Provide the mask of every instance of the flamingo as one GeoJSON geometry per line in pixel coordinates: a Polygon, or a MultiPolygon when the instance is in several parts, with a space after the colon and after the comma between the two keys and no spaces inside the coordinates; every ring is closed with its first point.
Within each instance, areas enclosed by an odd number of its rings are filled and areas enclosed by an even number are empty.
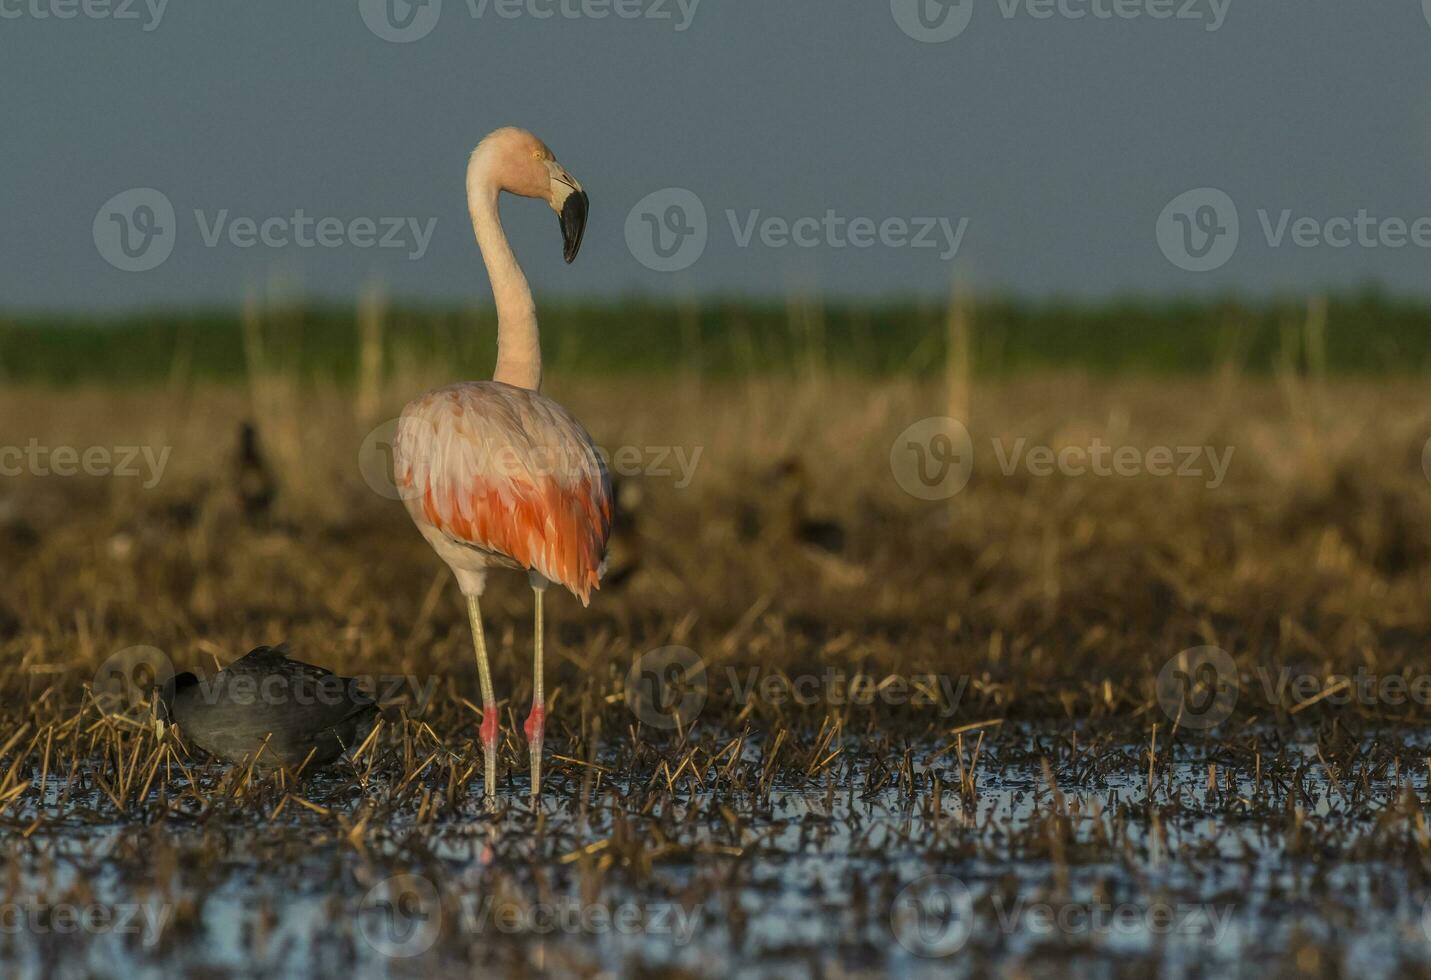
{"type": "Polygon", "coordinates": [[[451,570],[467,605],[483,702],[480,730],[485,766],[485,797],[495,800],[498,716],[479,604],[489,568],[525,570],[534,594],[534,694],[524,728],[530,750],[532,799],[539,798],[545,718],[543,678],[543,597],[549,584],[563,585],[586,606],[600,583],[612,517],[612,497],[608,472],[589,434],[561,405],[539,393],[542,364],[533,295],[502,229],[498,201],[501,192],[547,201],[559,217],[567,264],[576,259],[588,214],[588,196],[542,141],[522,129],[502,128],[485,137],[470,156],[466,177],[468,205],[478,246],[491,281],[498,321],[496,370],[492,381],[461,382],[426,393],[404,407],[393,444],[394,480],[408,512],[424,537],[451,570]]]}

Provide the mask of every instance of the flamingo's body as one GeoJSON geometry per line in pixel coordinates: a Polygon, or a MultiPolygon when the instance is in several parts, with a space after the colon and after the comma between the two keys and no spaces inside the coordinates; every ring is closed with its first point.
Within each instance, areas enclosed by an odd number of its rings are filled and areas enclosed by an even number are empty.
{"type": "Polygon", "coordinates": [[[589,435],[564,408],[539,393],[542,362],[531,291],[502,230],[496,202],[501,191],[546,200],[560,217],[566,261],[575,259],[585,227],[588,199],[578,183],[558,164],[547,147],[528,132],[508,128],[491,133],[472,154],[467,173],[467,196],[474,229],[492,284],[498,317],[498,357],[494,381],[457,383],[420,396],[404,409],[394,444],[394,473],[401,496],[421,533],[453,571],[468,604],[483,699],[481,734],[485,758],[485,793],[495,795],[498,718],[479,606],[488,568],[527,570],[535,594],[534,699],[525,728],[531,747],[533,797],[539,794],[544,723],[542,598],[548,583],[560,583],[586,604],[600,581],[612,515],[609,476],[589,435]]]}
{"type": "Polygon", "coordinates": [[[486,570],[492,567],[523,569],[568,589],[586,605],[599,582],[611,517],[611,491],[607,472],[587,432],[560,405],[536,392],[497,382],[464,382],[433,391],[407,405],[400,420],[395,476],[411,517],[440,557],[452,568],[464,593],[481,593],[486,570]]]}

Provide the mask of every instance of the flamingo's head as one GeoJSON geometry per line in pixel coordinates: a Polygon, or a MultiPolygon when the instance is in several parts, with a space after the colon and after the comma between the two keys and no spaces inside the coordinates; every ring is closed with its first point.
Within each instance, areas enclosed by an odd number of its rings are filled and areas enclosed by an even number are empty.
{"type": "Polygon", "coordinates": [[[564,258],[569,263],[575,259],[580,247],[588,216],[588,198],[581,185],[556,159],[551,150],[533,134],[523,129],[509,127],[497,130],[484,139],[474,154],[474,160],[483,159],[498,188],[519,196],[546,200],[558,216],[564,240],[564,258]]]}

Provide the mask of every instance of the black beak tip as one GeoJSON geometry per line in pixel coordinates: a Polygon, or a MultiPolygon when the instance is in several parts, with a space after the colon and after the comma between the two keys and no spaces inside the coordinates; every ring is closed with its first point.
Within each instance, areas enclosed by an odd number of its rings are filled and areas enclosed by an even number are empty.
{"type": "Polygon", "coordinates": [[[564,246],[564,259],[569,264],[575,260],[580,249],[587,221],[589,201],[584,191],[575,191],[567,197],[560,213],[560,224],[562,229],[564,246]]]}

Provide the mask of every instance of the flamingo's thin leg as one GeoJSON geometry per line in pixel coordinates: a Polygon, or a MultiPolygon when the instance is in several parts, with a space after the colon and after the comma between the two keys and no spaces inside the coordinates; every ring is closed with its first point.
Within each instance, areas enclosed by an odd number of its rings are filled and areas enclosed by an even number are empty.
{"type": "Polygon", "coordinates": [[[489,801],[496,798],[498,713],[490,669],[478,599],[477,595],[469,595],[467,599],[469,616],[478,666],[479,680],[483,701],[483,716],[480,729],[485,765],[484,792],[489,801]]]}
{"type": "Polygon", "coordinates": [[[539,796],[540,790],[545,713],[544,707],[543,660],[544,629],[543,624],[543,605],[544,589],[534,586],[535,625],[534,630],[534,692],[531,712],[525,724],[525,730],[529,743],[531,766],[531,795],[534,800],[539,796]]]}

